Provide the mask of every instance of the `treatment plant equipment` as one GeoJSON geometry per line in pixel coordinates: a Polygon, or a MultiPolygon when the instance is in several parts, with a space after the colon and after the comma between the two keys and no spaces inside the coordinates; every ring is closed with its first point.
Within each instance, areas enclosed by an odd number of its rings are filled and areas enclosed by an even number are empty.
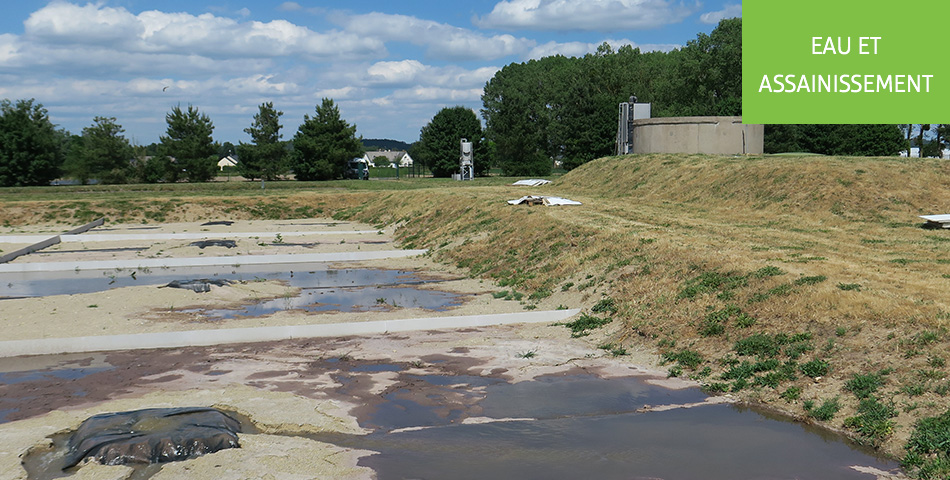
{"type": "Polygon", "coordinates": [[[618,131],[616,145],[616,154],[621,155],[628,154],[633,152],[633,124],[635,120],[646,119],[651,118],[651,103],[637,103],[637,97],[634,95],[629,98],[629,102],[624,102],[619,104],[619,114],[618,131]]]}
{"type": "Polygon", "coordinates": [[[464,138],[462,138],[460,142],[461,153],[460,158],[460,173],[459,180],[473,180],[474,176],[473,159],[473,143],[464,138]]]}

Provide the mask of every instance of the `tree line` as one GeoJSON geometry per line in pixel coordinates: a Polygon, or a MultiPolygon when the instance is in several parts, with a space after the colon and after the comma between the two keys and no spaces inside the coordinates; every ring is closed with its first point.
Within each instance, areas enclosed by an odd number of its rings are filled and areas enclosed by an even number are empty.
{"type": "Polygon", "coordinates": [[[205,182],[215,178],[221,153],[236,153],[240,158],[236,171],[248,179],[273,180],[292,171],[298,180],[328,180],[342,177],[346,161],[364,154],[355,127],[343,119],[333,100],[325,98],[315,108],[315,116],[306,115],[291,141],[282,141],[280,118],[283,114],[269,102],[261,104],[252,124],[244,130],[252,138],[250,143],[241,142],[236,148],[228,143],[223,145],[213,140],[214,125],[210,118],[191,105],[184,108],[176,105],[166,116],[167,130],[158,143],[145,147],[134,146],[122,135],[124,130],[115,117],[95,117],[92,125],[84,128],[81,135],[73,135],[66,131],[56,129],[45,108],[34,100],[0,101],[0,186],[48,185],[52,180],[65,176],[86,183],[92,179],[105,183],[205,182]]]}
{"type": "Polygon", "coordinates": [[[617,128],[618,104],[633,96],[640,102],[652,103],[652,116],[741,115],[741,69],[742,27],[741,18],[722,20],[709,35],[701,33],[682,48],[666,52],[641,52],[639,48],[624,46],[615,51],[605,42],[594,53],[579,57],[554,56],[506,66],[487,83],[482,97],[485,137],[497,165],[508,175],[549,175],[556,161],[568,169],[614,152],[617,128]]]}
{"type": "MultiPolygon", "coordinates": [[[[419,139],[410,149],[411,156],[436,176],[445,178],[458,171],[459,141],[463,137],[474,143],[476,175],[485,175],[493,166],[512,176],[541,176],[550,174],[556,164],[568,170],[614,152],[618,104],[636,95],[637,101],[652,103],[653,116],[741,115],[742,19],[723,19],[709,35],[701,33],[682,48],[666,52],[644,52],[627,45],[615,51],[607,42],[584,57],[553,56],[505,66],[486,83],[481,100],[484,125],[473,110],[460,106],[443,108],[421,130],[419,139]]],[[[347,161],[364,153],[354,125],[347,123],[332,100],[324,98],[311,118],[308,114],[291,140],[282,140],[281,112],[270,102],[261,104],[252,124],[244,130],[251,138],[251,143],[219,144],[212,140],[213,123],[195,107],[176,107],[165,116],[169,127],[158,144],[132,148],[114,117],[99,117],[78,136],[54,128],[45,109],[33,100],[0,103],[0,186],[45,184],[63,174],[84,182],[93,178],[109,183],[145,182],[206,181],[214,176],[217,158],[231,153],[240,157],[236,172],[247,178],[273,180],[292,172],[300,180],[340,179],[347,161]]],[[[915,141],[924,156],[938,156],[948,139],[946,125],[766,125],[765,153],[807,152],[831,155],[889,156],[908,150],[915,141]]]]}

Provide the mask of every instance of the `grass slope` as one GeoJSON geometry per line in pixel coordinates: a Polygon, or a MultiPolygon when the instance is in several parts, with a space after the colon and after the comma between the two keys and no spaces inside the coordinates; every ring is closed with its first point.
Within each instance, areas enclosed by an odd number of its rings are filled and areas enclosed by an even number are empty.
{"type": "Polygon", "coordinates": [[[588,316],[623,321],[609,347],[614,352],[635,344],[651,346],[669,363],[671,374],[699,378],[710,391],[729,392],[844,431],[895,456],[903,457],[924,478],[944,478],[950,471],[946,442],[928,442],[923,432],[946,416],[950,371],[946,364],[950,339],[950,231],[922,230],[919,214],[950,213],[950,165],[930,160],[792,156],[734,157],[651,155],[599,159],[556,179],[552,185],[529,190],[508,186],[512,179],[482,179],[466,183],[418,179],[381,182],[278,183],[261,192],[258,184],[110,188],[0,192],[0,223],[10,226],[39,222],[75,223],[105,214],[112,221],[169,221],[213,218],[286,218],[324,216],[398,226],[397,234],[406,248],[429,248],[434,259],[455,265],[517,294],[527,308],[565,291],[585,299],[588,316]],[[506,201],[531,192],[564,196],[584,202],[582,207],[550,208],[506,205],[506,201]]]}

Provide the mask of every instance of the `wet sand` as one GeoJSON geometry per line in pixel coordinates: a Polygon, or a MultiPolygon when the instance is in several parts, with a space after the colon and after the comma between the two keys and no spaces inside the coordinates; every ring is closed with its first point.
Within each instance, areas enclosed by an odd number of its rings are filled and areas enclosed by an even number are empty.
{"type": "MultiPolygon", "coordinates": [[[[9,382],[0,385],[0,410],[6,423],[0,424],[0,478],[27,478],[19,460],[29,449],[46,448],[48,435],[77,427],[82,420],[97,413],[156,407],[214,406],[246,414],[262,433],[242,436],[241,451],[224,451],[189,461],[164,465],[153,478],[221,478],[222,464],[234,478],[257,478],[264,472],[277,476],[297,474],[338,478],[374,478],[373,471],[356,465],[359,456],[370,454],[292,435],[310,432],[368,433],[358,424],[389,389],[407,389],[420,402],[432,393],[422,381],[414,385],[396,371],[375,371],[365,365],[398,363],[406,374],[489,376],[516,383],[541,376],[583,371],[602,376],[644,375],[667,383],[651,354],[637,351],[626,357],[611,357],[594,346],[607,330],[587,339],[572,339],[567,328],[542,323],[355,337],[30,357],[0,358],[0,371],[9,382]]],[[[409,269],[441,279],[436,288],[468,295],[464,304],[444,312],[402,307],[383,311],[310,313],[292,310],[261,317],[240,317],[210,322],[194,312],[295,294],[294,289],[278,282],[256,282],[211,288],[207,293],[151,286],[133,286],[93,293],[2,300],[4,341],[225,328],[357,322],[386,319],[524,312],[524,304],[495,298],[490,294],[498,289],[482,281],[467,278],[448,267],[417,257],[329,265],[333,268],[376,268],[409,269]]],[[[274,238],[236,238],[237,252],[248,255],[314,253],[396,249],[389,232],[376,231],[373,227],[329,220],[301,222],[238,222],[231,226],[165,225],[145,233],[207,233],[209,238],[228,238],[228,232],[265,232],[274,238]],[[289,234],[311,229],[321,235],[289,234]],[[335,234],[333,230],[375,232],[335,234]]],[[[196,257],[235,254],[235,248],[192,246],[193,239],[130,240],[66,243],[20,258],[13,263],[196,257]]],[[[129,468],[83,465],[76,478],[128,478],[129,468]]],[[[567,294],[545,299],[535,307],[542,310],[580,303],[580,299],[567,294]]],[[[142,225],[107,226],[96,234],[142,233],[142,225]]],[[[56,232],[53,228],[36,227],[15,234],[56,232]]]]}

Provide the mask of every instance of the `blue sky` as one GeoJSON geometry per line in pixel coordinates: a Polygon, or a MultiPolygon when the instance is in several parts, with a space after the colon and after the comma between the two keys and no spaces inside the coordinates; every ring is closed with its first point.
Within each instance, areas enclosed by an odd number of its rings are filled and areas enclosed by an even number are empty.
{"type": "Polygon", "coordinates": [[[444,0],[379,1],[375,0],[270,2],[245,0],[105,0],[96,2],[20,0],[6,3],[0,21],[0,99],[35,99],[48,110],[54,123],[78,135],[97,116],[116,117],[130,140],[141,145],[156,142],[166,129],[165,116],[174,105],[194,105],[213,120],[217,141],[250,141],[243,129],[248,127],[262,102],[272,102],[281,111],[284,139],[291,139],[305,114],[312,114],[323,97],[332,98],[363,137],[416,141],[421,129],[442,107],[460,105],[479,111],[481,90],[496,71],[508,64],[551,55],[582,56],[606,41],[617,48],[627,43],[645,50],[668,50],[682,46],[701,32],[709,33],[721,18],[741,16],[741,0],[523,0],[448,2],[444,0]]]}

